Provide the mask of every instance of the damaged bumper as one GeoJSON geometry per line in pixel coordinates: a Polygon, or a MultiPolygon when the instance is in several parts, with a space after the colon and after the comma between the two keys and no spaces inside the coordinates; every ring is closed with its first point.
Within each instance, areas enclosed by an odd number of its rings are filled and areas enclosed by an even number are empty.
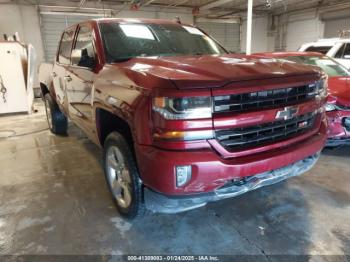
{"type": "Polygon", "coordinates": [[[350,145],[350,110],[334,110],[336,111],[327,112],[327,117],[328,121],[329,131],[328,139],[326,145],[328,147],[335,147],[343,145],[350,145]]]}
{"type": "Polygon", "coordinates": [[[153,212],[168,213],[177,213],[197,208],[206,205],[206,203],[220,200],[237,196],[264,186],[275,184],[288,178],[300,175],[306,172],[312,168],[318,160],[320,153],[315,154],[302,160],[281,168],[246,178],[243,183],[238,184],[234,183],[226,185],[212,192],[194,195],[172,197],[157,193],[145,187],[144,195],[145,199],[146,207],[153,212]]]}
{"type": "Polygon", "coordinates": [[[326,147],[335,147],[347,145],[350,145],[350,138],[340,138],[336,139],[328,139],[326,143],[326,147]]]}

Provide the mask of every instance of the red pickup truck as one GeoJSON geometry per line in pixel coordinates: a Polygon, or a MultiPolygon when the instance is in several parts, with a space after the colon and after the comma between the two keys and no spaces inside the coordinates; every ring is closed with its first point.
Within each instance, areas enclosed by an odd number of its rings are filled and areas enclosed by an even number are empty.
{"type": "Polygon", "coordinates": [[[97,144],[103,147],[104,170],[108,187],[118,210],[124,216],[130,218],[141,215],[146,208],[156,212],[176,213],[202,206],[209,202],[236,196],[254,189],[302,174],[314,165],[325,143],[327,130],[323,105],[325,101],[327,85],[324,75],[317,68],[290,63],[282,63],[269,59],[254,59],[241,55],[230,54],[217,42],[198,28],[172,21],[136,19],[99,19],[87,21],[70,27],[63,32],[55,60],[53,65],[43,65],[40,71],[40,81],[51,131],[56,134],[65,134],[67,130],[67,116],[97,144]]]}

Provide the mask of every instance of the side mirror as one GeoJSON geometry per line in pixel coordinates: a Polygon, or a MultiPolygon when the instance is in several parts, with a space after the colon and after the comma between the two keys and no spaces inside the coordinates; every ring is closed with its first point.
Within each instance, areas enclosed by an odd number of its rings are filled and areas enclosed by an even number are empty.
{"type": "Polygon", "coordinates": [[[71,56],[72,64],[75,65],[92,69],[95,67],[96,62],[94,57],[90,57],[86,48],[84,49],[74,49],[71,56]]]}
{"type": "Polygon", "coordinates": [[[81,59],[82,55],[82,50],[80,49],[74,49],[72,52],[71,56],[71,60],[73,65],[78,65],[81,59]]]}

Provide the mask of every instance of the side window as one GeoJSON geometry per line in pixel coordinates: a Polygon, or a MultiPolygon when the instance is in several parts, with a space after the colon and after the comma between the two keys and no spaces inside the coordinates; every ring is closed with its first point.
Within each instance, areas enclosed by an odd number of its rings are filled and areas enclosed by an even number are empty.
{"type": "Polygon", "coordinates": [[[343,57],[343,53],[345,45],[344,43],[339,49],[335,55],[334,57],[337,58],[342,58],[343,57]]]}
{"type": "Polygon", "coordinates": [[[345,49],[344,48],[343,58],[346,59],[350,59],[350,43],[347,43],[345,49]]]}
{"type": "Polygon", "coordinates": [[[74,35],[74,30],[69,30],[71,31],[65,31],[63,34],[60,45],[58,53],[58,62],[64,64],[70,64],[71,49],[73,41],[74,35]]]}
{"type": "Polygon", "coordinates": [[[85,26],[81,26],[79,30],[76,41],[74,49],[72,55],[72,64],[75,65],[83,67],[93,68],[95,64],[95,53],[93,44],[92,29],[88,27],[85,26]]]}

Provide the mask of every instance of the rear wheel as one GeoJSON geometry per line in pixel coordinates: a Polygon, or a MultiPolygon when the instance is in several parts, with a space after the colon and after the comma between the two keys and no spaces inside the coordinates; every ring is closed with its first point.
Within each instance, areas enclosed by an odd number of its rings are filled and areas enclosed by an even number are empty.
{"type": "Polygon", "coordinates": [[[51,132],[58,135],[63,135],[67,134],[68,124],[68,122],[66,116],[62,113],[57,104],[52,98],[50,94],[48,92],[44,97],[45,107],[48,125],[51,132]]]}
{"type": "Polygon", "coordinates": [[[123,217],[131,219],[144,214],[145,210],[142,192],[142,185],[139,179],[138,171],[136,163],[130,147],[124,137],[117,132],[112,132],[106,139],[104,145],[104,165],[106,181],[114,202],[119,212],[123,217]]]}

